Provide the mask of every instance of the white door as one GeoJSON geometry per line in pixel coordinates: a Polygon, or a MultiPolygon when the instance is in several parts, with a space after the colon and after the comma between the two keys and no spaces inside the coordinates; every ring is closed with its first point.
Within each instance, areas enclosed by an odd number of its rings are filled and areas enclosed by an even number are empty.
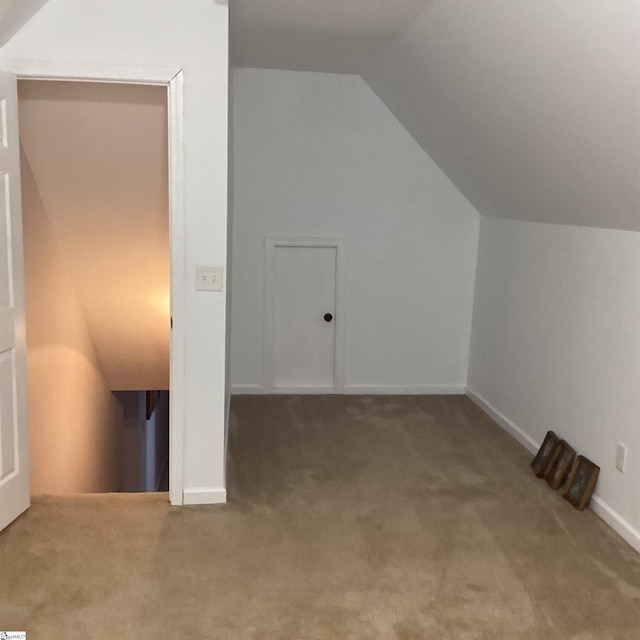
{"type": "Polygon", "coordinates": [[[0,531],[28,508],[30,504],[26,404],[26,379],[24,305],[24,289],[18,121],[17,79],[9,74],[0,73],[0,531]]]}
{"type": "Polygon", "coordinates": [[[286,390],[323,389],[331,390],[335,387],[336,300],[337,248],[329,246],[316,246],[274,245],[272,260],[273,269],[272,304],[272,385],[274,389],[286,390]]]}

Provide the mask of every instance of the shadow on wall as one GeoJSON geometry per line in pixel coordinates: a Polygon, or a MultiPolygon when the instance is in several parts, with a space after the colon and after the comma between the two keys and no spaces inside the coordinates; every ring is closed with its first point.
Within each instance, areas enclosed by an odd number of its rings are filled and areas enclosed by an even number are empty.
{"type": "Polygon", "coordinates": [[[31,494],[51,494],[116,491],[121,487],[122,412],[112,395],[99,362],[86,322],[28,163],[22,155],[22,172],[27,358],[31,494]]]}
{"type": "Polygon", "coordinates": [[[29,412],[31,489],[33,495],[115,491],[121,488],[121,451],[122,411],[106,386],[99,367],[85,354],[67,345],[49,345],[28,351],[29,412]]]}

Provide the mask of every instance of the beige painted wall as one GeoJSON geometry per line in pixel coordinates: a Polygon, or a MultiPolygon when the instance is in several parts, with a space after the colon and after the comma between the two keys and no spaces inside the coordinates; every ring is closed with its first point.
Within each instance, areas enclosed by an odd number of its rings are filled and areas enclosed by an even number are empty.
{"type": "Polygon", "coordinates": [[[29,165],[23,158],[22,175],[25,258],[28,393],[32,494],[50,494],[111,491],[119,489],[121,475],[122,423],[121,409],[109,390],[73,286],[69,277],[29,165]]]}
{"type": "Polygon", "coordinates": [[[19,85],[20,138],[24,154],[29,163],[50,222],[64,257],[66,266],[106,379],[111,390],[169,389],[169,249],[167,116],[166,89],[154,86],[68,82],[21,81],[19,85]]]}

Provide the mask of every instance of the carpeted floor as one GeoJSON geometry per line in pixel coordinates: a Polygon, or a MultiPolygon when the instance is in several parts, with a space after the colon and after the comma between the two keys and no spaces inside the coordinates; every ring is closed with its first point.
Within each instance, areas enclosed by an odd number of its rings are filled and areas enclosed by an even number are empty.
{"type": "Polygon", "coordinates": [[[229,502],[227,506],[170,508],[165,494],[138,496],[117,495],[35,499],[32,509],[0,535],[0,630],[28,630],[27,639],[243,639],[552,640],[640,639],[640,557],[590,512],[580,513],[531,474],[530,456],[465,397],[235,397],[230,437],[229,502]]]}

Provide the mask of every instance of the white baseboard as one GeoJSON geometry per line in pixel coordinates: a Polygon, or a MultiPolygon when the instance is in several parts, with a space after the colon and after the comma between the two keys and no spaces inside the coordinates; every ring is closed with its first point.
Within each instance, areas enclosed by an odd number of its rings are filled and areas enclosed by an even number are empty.
{"type": "Polygon", "coordinates": [[[323,394],[366,395],[463,395],[467,391],[465,383],[455,384],[429,385],[415,386],[364,384],[348,384],[341,388],[280,388],[266,391],[262,385],[232,385],[232,395],[294,394],[305,395],[323,394]]]}
{"type": "MultiPolygon", "coordinates": [[[[631,546],[640,553],[640,532],[601,498],[595,494],[592,498],[590,507],[599,517],[631,546]]],[[[517,440],[532,453],[536,453],[541,446],[522,429],[498,410],[487,400],[478,393],[467,387],[467,396],[482,409],[501,427],[517,440]]]]}
{"type": "Polygon", "coordinates": [[[541,445],[534,440],[522,429],[498,410],[491,403],[478,393],[467,387],[466,393],[469,398],[482,409],[500,426],[517,440],[529,451],[535,454],[541,445]]]}
{"type": "Polygon", "coordinates": [[[342,391],[338,389],[329,387],[291,387],[289,388],[281,387],[262,391],[261,393],[267,395],[338,395],[342,393],[342,391]]]}
{"type": "Polygon", "coordinates": [[[463,382],[459,384],[442,384],[413,386],[366,384],[362,385],[350,384],[344,386],[344,394],[355,395],[461,395],[466,393],[466,386],[463,382]]]}
{"type": "Polygon", "coordinates": [[[609,526],[631,546],[640,553],[640,532],[636,529],[625,519],[613,509],[603,500],[598,495],[593,495],[591,502],[591,509],[609,526]]]}
{"type": "Polygon", "coordinates": [[[242,385],[231,385],[231,395],[260,395],[265,393],[263,386],[259,384],[248,384],[242,385]]]}
{"type": "Polygon", "coordinates": [[[183,493],[183,505],[216,504],[223,504],[227,502],[226,489],[222,487],[210,488],[201,488],[185,489],[183,493]]]}
{"type": "Polygon", "coordinates": [[[339,389],[333,388],[301,387],[281,388],[267,389],[259,385],[237,385],[232,387],[232,395],[315,395],[324,394],[329,395],[343,393],[339,389]]]}

